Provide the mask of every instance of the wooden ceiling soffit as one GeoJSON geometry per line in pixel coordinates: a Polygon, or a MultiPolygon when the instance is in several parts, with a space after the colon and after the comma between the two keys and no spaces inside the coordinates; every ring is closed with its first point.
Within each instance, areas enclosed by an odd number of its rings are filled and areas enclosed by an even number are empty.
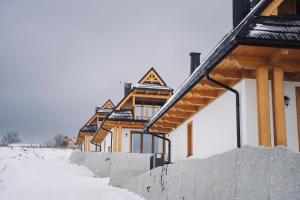
{"type": "Polygon", "coordinates": [[[151,127],[150,130],[151,132],[164,133],[169,133],[174,129],[169,128],[155,127],[151,127]]]}

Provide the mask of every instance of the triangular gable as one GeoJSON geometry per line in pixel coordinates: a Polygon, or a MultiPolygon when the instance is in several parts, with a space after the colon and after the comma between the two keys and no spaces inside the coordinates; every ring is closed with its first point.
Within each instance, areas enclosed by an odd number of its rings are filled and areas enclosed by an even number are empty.
{"type": "Polygon", "coordinates": [[[149,84],[156,84],[164,86],[166,86],[166,84],[159,75],[154,68],[151,68],[143,77],[138,83],[142,84],[146,83],[149,84]]]}
{"type": "Polygon", "coordinates": [[[110,99],[100,108],[103,109],[114,109],[115,106],[111,100],[110,99]]]}

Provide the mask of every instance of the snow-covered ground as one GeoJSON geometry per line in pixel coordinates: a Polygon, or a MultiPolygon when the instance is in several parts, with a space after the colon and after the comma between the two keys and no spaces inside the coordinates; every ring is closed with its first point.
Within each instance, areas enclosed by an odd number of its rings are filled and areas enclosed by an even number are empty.
{"type": "Polygon", "coordinates": [[[89,170],[82,166],[78,166],[71,163],[68,159],[72,151],[71,150],[49,149],[36,149],[16,147],[0,147],[0,200],[64,200],[81,200],[85,199],[92,200],[139,200],[143,199],[132,193],[123,189],[112,187],[108,185],[109,179],[104,179],[96,178],[89,170]]]}

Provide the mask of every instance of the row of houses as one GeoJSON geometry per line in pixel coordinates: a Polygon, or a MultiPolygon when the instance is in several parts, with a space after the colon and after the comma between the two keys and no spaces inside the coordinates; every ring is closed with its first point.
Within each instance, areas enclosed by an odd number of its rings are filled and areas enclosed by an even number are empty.
{"type": "Polygon", "coordinates": [[[97,108],[93,117],[80,129],[77,139],[76,144],[81,146],[83,151],[91,151],[132,153],[159,153],[166,156],[168,162],[175,162],[190,156],[203,158],[247,145],[268,147],[282,145],[295,152],[299,152],[300,146],[300,18],[300,0],[233,0],[233,30],[224,37],[204,60],[200,61],[200,53],[191,53],[191,74],[174,93],[172,88],[167,85],[154,68],[149,70],[136,85],[125,84],[124,98],[116,105],[110,99],[101,107],[97,108]]]}

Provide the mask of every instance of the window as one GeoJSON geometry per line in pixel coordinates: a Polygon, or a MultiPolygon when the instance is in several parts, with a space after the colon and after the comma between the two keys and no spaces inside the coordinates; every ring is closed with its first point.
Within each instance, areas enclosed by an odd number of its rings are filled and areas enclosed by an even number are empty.
{"type": "Polygon", "coordinates": [[[191,156],[192,154],[193,156],[193,141],[192,126],[192,122],[191,122],[187,124],[187,157],[191,156]]]}
{"type": "Polygon", "coordinates": [[[134,153],[163,153],[164,144],[163,140],[154,136],[147,134],[142,134],[139,132],[131,132],[131,152],[134,153]]]}
{"type": "Polygon", "coordinates": [[[140,105],[136,105],[135,112],[136,119],[140,119],[147,120],[151,119],[158,111],[160,108],[160,106],[153,105],[149,105],[139,104],[140,105]]]}
{"type": "Polygon", "coordinates": [[[147,134],[143,134],[143,153],[152,153],[152,137],[154,136],[147,134]]]}
{"type": "Polygon", "coordinates": [[[139,133],[132,132],[131,135],[131,152],[134,153],[141,153],[141,134],[139,133]]]}

